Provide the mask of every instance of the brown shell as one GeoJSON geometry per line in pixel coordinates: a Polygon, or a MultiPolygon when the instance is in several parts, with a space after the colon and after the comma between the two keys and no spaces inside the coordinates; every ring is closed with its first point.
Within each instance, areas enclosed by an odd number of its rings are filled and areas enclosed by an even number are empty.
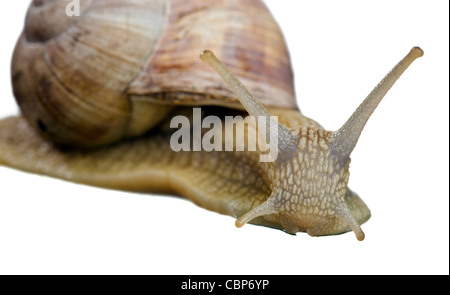
{"type": "Polygon", "coordinates": [[[291,66],[283,37],[274,19],[260,0],[216,0],[212,1],[196,0],[81,0],[81,15],[77,17],[68,17],[65,12],[68,1],[46,0],[34,0],[29,9],[24,31],[17,44],[12,63],[12,78],[14,93],[22,111],[34,127],[56,142],[65,145],[95,146],[109,143],[144,132],[160,121],[175,104],[222,105],[239,108],[239,103],[220,77],[197,58],[204,49],[213,50],[263,104],[284,108],[296,108],[291,66]]]}
{"type": "Polygon", "coordinates": [[[238,101],[220,77],[210,67],[199,60],[198,56],[203,50],[208,49],[214,52],[261,102],[269,106],[292,108],[296,107],[292,73],[288,52],[280,29],[265,5],[258,0],[198,1],[172,0],[169,4],[166,24],[159,45],[137,78],[130,86],[129,93],[133,95],[156,95],[161,100],[178,103],[239,105],[238,101]]]}

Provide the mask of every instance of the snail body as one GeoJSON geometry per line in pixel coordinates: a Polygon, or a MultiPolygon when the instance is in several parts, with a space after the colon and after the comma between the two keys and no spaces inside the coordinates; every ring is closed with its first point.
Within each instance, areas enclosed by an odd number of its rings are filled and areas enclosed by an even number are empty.
{"type": "MultiPolygon", "coordinates": [[[[258,1],[113,1],[84,1],[80,20],[63,19],[63,30],[47,25],[60,20],[55,17],[42,19],[42,12],[59,10],[60,1],[35,1],[31,4],[24,32],[19,40],[13,59],[12,76],[14,91],[23,115],[0,120],[0,164],[85,184],[123,190],[172,193],[187,197],[201,207],[236,217],[236,226],[240,227],[249,222],[279,228],[291,233],[302,231],[314,236],[337,234],[352,230],[360,241],[365,238],[360,226],[370,218],[370,211],[363,201],[348,188],[350,155],[366,122],[385,94],[411,63],[424,53],[417,46],[389,73],[338,131],[327,131],[316,122],[300,113],[296,104],[289,58],[281,32],[264,5],[258,1]],[[175,131],[167,126],[171,118],[184,113],[193,124],[192,108],[202,106],[203,116],[214,115],[222,117],[227,114],[264,118],[270,127],[277,131],[276,145],[270,140],[270,148],[278,150],[278,158],[268,162],[260,162],[261,151],[173,151],[169,144],[175,131]],[[228,64],[222,64],[211,51],[204,51],[199,60],[198,53],[210,48],[228,64]],[[153,16],[153,27],[149,30],[149,16],[153,16]],[[105,30],[113,30],[113,38],[107,35],[105,30]],[[64,52],[72,53],[69,57],[58,56],[64,52]],[[101,33],[93,33],[98,26],[101,33]],[[279,122],[271,120],[275,115],[279,122]]],[[[258,133],[267,139],[257,120],[253,125],[235,127],[237,133],[258,133]]]]}

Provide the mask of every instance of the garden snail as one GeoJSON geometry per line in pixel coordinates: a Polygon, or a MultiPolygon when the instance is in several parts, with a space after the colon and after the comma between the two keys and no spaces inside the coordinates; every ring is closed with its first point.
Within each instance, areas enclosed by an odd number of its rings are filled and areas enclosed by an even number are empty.
{"type": "Polygon", "coordinates": [[[64,13],[66,3],[59,1],[34,1],[29,10],[25,29],[14,53],[12,76],[14,91],[24,116],[0,121],[0,163],[28,171],[98,186],[139,191],[167,191],[187,197],[202,207],[237,217],[236,225],[241,226],[248,222],[281,228],[290,233],[305,231],[311,235],[331,235],[353,230],[360,241],[365,237],[360,227],[370,216],[370,211],[358,196],[347,188],[350,155],[367,120],[384,95],[409,64],[424,53],[416,47],[396,66],[368,97],[349,120],[336,132],[325,131],[319,124],[301,114],[296,106],[289,58],[281,33],[264,6],[258,1],[169,1],[92,1],[81,1],[81,17],[68,18],[64,13]],[[259,152],[237,152],[215,151],[175,152],[170,149],[169,142],[174,130],[167,128],[167,122],[177,114],[192,113],[192,106],[218,106],[202,107],[205,115],[242,114],[242,106],[252,116],[268,117],[269,113],[278,116],[279,154],[274,162],[263,163],[258,160],[259,152]],[[201,57],[222,74],[230,88],[204,63],[198,59],[198,54],[207,48],[216,53],[239,78],[249,93],[208,50],[201,57]],[[259,17],[248,17],[249,12],[259,17]]]}

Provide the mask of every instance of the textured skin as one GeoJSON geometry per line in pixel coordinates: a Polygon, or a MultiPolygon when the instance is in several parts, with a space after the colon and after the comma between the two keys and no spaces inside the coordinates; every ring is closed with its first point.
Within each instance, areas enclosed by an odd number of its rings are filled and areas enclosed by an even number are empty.
{"type": "MultiPolygon", "coordinates": [[[[303,116],[298,111],[272,110],[271,114],[280,116],[278,121],[292,127],[298,124],[307,125],[296,130],[300,136],[297,145],[301,151],[291,161],[289,155],[280,155],[286,166],[275,166],[271,163],[260,163],[258,152],[173,152],[169,145],[170,136],[173,131],[163,126],[144,137],[123,142],[112,146],[90,151],[65,151],[58,149],[38,136],[25,120],[19,117],[13,117],[0,121],[0,164],[85,184],[124,190],[150,192],[164,192],[176,194],[188,198],[201,207],[224,214],[239,217],[265,202],[272,193],[283,191],[283,198],[278,201],[278,212],[253,219],[251,223],[260,224],[283,229],[290,233],[305,231],[312,235],[325,235],[342,233],[350,230],[349,226],[336,217],[334,205],[340,202],[346,203],[359,223],[363,223],[370,217],[370,213],[364,203],[346,187],[348,163],[342,163],[342,170],[330,170],[332,165],[320,160],[320,154],[327,152],[326,138],[330,133],[325,131],[315,122],[303,116]],[[336,191],[340,191],[340,200],[330,200],[326,197],[336,191]],[[337,174],[342,181],[337,183],[326,182],[337,174]]],[[[185,109],[181,111],[189,113],[190,109],[185,109]]]]}
{"type": "Polygon", "coordinates": [[[359,225],[365,222],[370,216],[370,212],[365,204],[347,188],[349,177],[349,170],[350,158],[344,160],[334,156],[328,144],[333,139],[333,133],[319,128],[311,127],[301,127],[294,130],[297,140],[296,147],[291,155],[281,155],[282,159],[278,165],[274,165],[272,181],[273,185],[274,205],[277,216],[268,216],[267,220],[275,219],[287,232],[294,233],[301,231],[306,231],[312,236],[342,233],[350,229],[346,220],[348,213],[356,219],[359,225]],[[358,202],[353,208],[349,207],[349,202],[358,202]]]}

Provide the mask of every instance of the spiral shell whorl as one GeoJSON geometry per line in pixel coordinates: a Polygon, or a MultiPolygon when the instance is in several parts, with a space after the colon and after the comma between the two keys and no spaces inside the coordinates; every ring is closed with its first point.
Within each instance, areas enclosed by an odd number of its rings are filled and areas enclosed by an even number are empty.
{"type": "Polygon", "coordinates": [[[137,76],[159,40],[166,14],[164,1],[138,0],[100,0],[80,1],[80,16],[67,16],[66,11],[67,1],[55,0],[37,0],[30,5],[24,31],[16,46],[12,62],[12,80],[14,93],[22,112],[32,125],[55,143],[70,146],[96,146],[110,143],[132,134],[141,132],[147,128],[136,125],[133,115],[133,106],[127,93],[130,82],[137,76]],[[130,124],[134,130],[128,131],[130,124]]]}
{"type": "MultiPolygon", "coordinates": [[[[57,36],[68,29],[77,18],[69,17],[60,11],[65,11],[68,4],[68,1],[52,0],[34,0],[31,4],[27,14],[25,26],[25,35],[28,41],[33,42],[45,42],[57,36]]],[[[79,2],[80,4],[80,13],[84,13],[85,9],[90,6],[92,0],[84,0],[79,2]]]]}

